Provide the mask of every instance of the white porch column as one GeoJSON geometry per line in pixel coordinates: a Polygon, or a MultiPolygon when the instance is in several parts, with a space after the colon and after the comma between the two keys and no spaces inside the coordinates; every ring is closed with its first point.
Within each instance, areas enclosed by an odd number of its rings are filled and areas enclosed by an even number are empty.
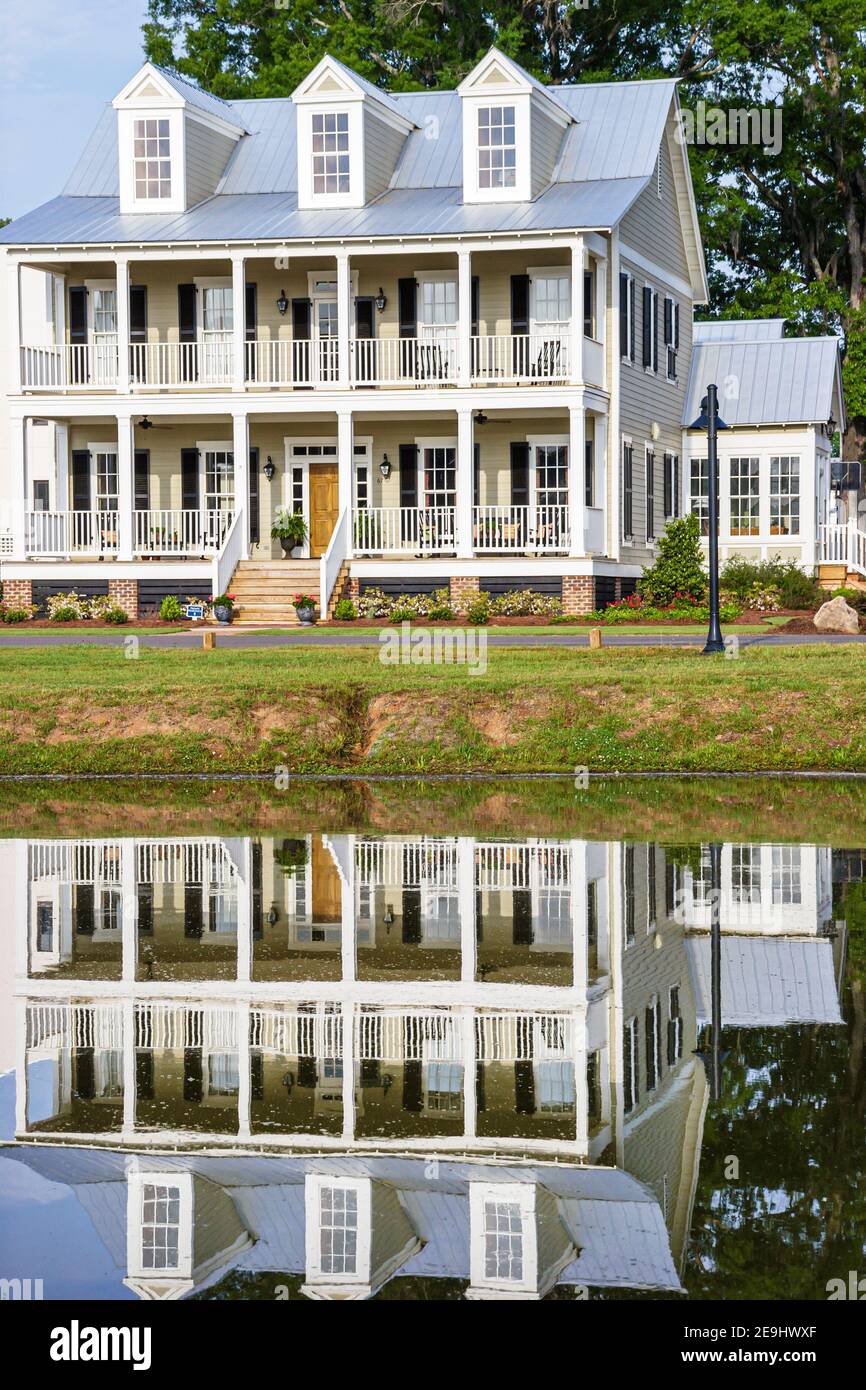
{"type": "Polygon", "coordinates": [[[122,1127],[124,1139],[128,1142],[134,1134],[136,1117],[136,1033],[135,1002],[132,997],[122,1001],[122,1028],[123,1050],[122,1058],[123,1076],[123,1116],[122,1127]]]}
{"type": "Polygon", "coordinates": [[[603,356],[603,387],[608,390],[607,323],[607,260],[599,259],[596,263],[596,301],[595,305],[596,339],[601,342],[605,349],[603,356]]]}
{"type": "Polygon", "coordinates": [[[458,385],[467,386],[471,383],[472,363],[472,293],[471,252],[467,249],[458,251],[458,385]]]}
{"type": "Polygon", "coordinates": [[[245,258],[241,255],[233,255],[231,259],[232,269],[232,308],[233,318],[232,347],[232,391],[243,391],[245,387],[245,359],[246,299],[245,258]]]}
{"type": "Polygon", "coordinates": [[[53,509],[62,511],[67,509],[69,504],[69,426],[67,422],[57,422],[54,427],[55,493],[53,500],[53,509]]]}
{"type": "Polygon", "coordinates": [[[131,416],[118,416],[116,420],[117,432],[118,502],[118,559],[128,561],[133,558],[133,515],[134,497],[133,474],[134,446],[134,424],[131,416]]]}
{"type": "Polygon", "coordinates": [[[246,836],[242,839],[239,855],[240,867],[237,884],[237,982],[244,984],[249,983],[252,977],[253,949],[253,915],[252,846],[250,837],[246,836]]]}
{"type": "Polygon", "coordinates": [[[355,1077],[355,1004],[350,1001],[343,1001],[342,1008],[342,1085],[343,1121],[342,1137],[345,1142],[355,1140],[356,1120],[355,1077]]]}
{"type": "Polygon", "coordinates": [[[3,505],[5,524],[9,526],[12,534],[12,560],[24,560],[26,555],[25,536],[25,512],[27,505],[26,447],[26,419],[12,416],[9,421],[10,461],[10,495],[3,505]]]}
{"type": "Polygon", "coordinates": [[[117,380],[116,389],[119,394],[128,394],[130,381],[129,367],[130,355],[130,332],[129,293],[130,277],[128,256],[118,254],[115,258],[116,274],[117,336],[118,344],[117,380]]]}
{"type": "Polygon", "coordinates": [[[608,519],[608,417],[597,414],[594,418],[594,503],[603,513],[603,553],[607,553],[608,519]]]}
{"type": "Polygon", "coordinates": [[[237,1051],[238,1063],[238,1138],[242,1140],[249,1139],[251,1132],[251,1067],[250,1044],[250,1004],[247,999],[236,1004],[237,1051]]]}
{"type": "Polygon", "coordinates": [[[457,840],[457,872],[458,906],[461,941],[461,982],[472,984],[475,980],[477,955],[475,897],[475,838],[462,836],[457,840]]]}
{"type": "Polygon", "coordinates": [[[337,420],[338,430],[338,506],[340,515],[353,505],[353,451],[354,447],[353,426],[353,418],[351,410],[338,412],[337,420]]]}
{"type": "Polygon", "coordinates": [[[461,557],[471,557],[473,553],[473,509],[474,443],[473,417],[471,409],[464,409],[457,412],[458,434],[456,469],[456,521],[457,555],[461,557]]]}
{"type": "Polygon", "coordinates": [[[468,1006],[462,1012],[461,1021],[462,1031],[463,1081],[464,1111],[464,1139],[475,1140],[477,1129],[477,1082],[476,1037],[475,1022],[476,1012],[474,1007],[468,1006]]]}
{"type": "Polygon", "coordinates": [[[248,417],[245,412],[233,413],[233,448],[235,503],[235,512],[242,515],[243,533],[241,543],[241,559],[249,558],[248,503],[249,450],[249,426],[248,417]]]}
{"type": "Polygon", "coordinates": [[[568,466],[569,488],[569,521],[570,539],[569,554],[573,556],[585,555],[585,522],[586,518],[585,495],[585,418],[582,400],[580,404],[569,406],[569,459],[568,466]]]}
{"type": "Polygon", "coordinates": [[[137,961],[138,919],[137,866],[136,844],[133,838],[126,837],[120,841],[120,866],[121,898],[122,978],[124,982],[131,983],[135,981],[137,961]]]}
{"type": "Polygon", "coordinates": [[[336,255],[337,277],[337,289],[338,365],[337,381],[340,387],[348,388],[350,384],[350,334],[351,312],[351,270],[348,250],[339,250],[336,255]]]}
{"type": "Polygon", "coordinates": [[[582,354],[583,348],[584,298],[584,239],[581,235],[571,242],[571,330],[570,353],[570,379],[572,383],[581,384],[584,378],[582,354]]]}
{"type": "Polygon", "coordinates": [[[27,1000],[23,997],[16,997],[14,1002],[15,1012],[15,1105],[16,1109],[15,1120],[15,1135],[23,1136],[27,1129],[28,1097],[27,1040],[27,1000]]]}
{"type": "Polygon", "coordinates": [[[21,327],[20,304],[20,262],[16,259],[11,259],[7,264],[8,335],[9,350],[8,355],[9,365],[8,392],[18,394],[21,390],[21,327]]]}

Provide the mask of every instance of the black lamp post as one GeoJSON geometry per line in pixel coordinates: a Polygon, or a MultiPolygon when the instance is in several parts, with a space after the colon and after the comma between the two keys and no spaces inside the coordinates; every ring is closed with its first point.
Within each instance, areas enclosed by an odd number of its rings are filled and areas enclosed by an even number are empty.
{"type": "Polygon", "coordinates": [[[719,607],[719,569],[718,546],[719,512],[719,484],[717,442],[717,431],[728,427],[718,414],[717,388],[715,384],[710,384],[701,403],[701,414],[689,428],[707,431],[708,445],[708,476],[709,572],[710,606],[708,635],[703,654],[723,653],[724,647],[720,626],[719,607]]]}
{"type": "Polygon", "coordinates": [[[721,925],[720,916],[721,894],[721,843],[714,842],[709,845],[711,876],[711,925],[710,948],[711,978],[711,1040],[706,1050],[698,1050],[696,1054],[704,1064],[712,1099],[717,1102],[721,1097],[722,1067],[728,1055],[721,1047],[722,1012],[721,989],[721,925]]]}

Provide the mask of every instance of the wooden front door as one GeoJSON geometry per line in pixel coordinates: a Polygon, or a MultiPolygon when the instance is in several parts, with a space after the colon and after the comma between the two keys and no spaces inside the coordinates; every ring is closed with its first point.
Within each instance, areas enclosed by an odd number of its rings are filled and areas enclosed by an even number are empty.
{"type": "Polygon", "coordinates": [[[341,921],[342,898],[339,874],[330,850],[325,846],[320,835],[314,835],[312,839],[311,869],[312,875],[312,914],[314,923],[333,923],[341,921]]]}
{"type": "Polygon", "coordinates": [[[315,557],[323,555],[326,550],[339,515],[338,500],[338,466],[336,462],[311,465],[309,476],[310,516],[310,554],[315,557]]]}

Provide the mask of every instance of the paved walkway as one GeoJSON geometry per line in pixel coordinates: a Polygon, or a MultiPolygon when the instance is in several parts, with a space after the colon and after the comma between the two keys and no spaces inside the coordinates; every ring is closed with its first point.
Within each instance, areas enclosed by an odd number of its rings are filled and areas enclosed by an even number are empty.
{"type": "MultiPolygon", "coordinates": [[[[321,627],[299,632],[280,632],[224,627],[216,630],[217,645],[224,650],[305,646],[328,647],[379,646],[379,632],[371,629],[360,629],[356,632],[331,632],[321,627]]],[[[66,633],[47,632],[43,629],[37,632],[0,632],[0,648],[45,648],[81,645],[121,648],[130,634],[90,634],[80,629],[66,633]]],[[[489,647],[586,648],[589,644],[588,633],[513,633],[488,629],[489,647]]],[[[763,646],[796,647],[823,644],[866,644],[866,635],[820,634],[800,635],[759,631],[754,635],[737,634],[740,647],[763,646]]],[[[627,634],[604,630],[603,646],[614,648],[645,647],[702,648],[706,637],[696,634],[627,634]]],[[[202,632],[140,634],[138,640],[146,647],[193,649],[202,647],[202,632]]]]}

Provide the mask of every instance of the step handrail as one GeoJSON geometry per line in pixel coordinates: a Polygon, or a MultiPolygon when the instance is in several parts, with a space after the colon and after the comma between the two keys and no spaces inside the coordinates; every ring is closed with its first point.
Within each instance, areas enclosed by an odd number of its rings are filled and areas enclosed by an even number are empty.
{"type": "Polygon", "coordinates": [[[235,511],[222,543],[212,562],[212,574],[213,596],[215,598],[225,593],[237,566],[243,555],[243,538],[245,522],[245,514],[243,508],[235,511]]]}
{"type": "Polygon", "coordinates": [[[327,548],[320,561],[319,607],[321,618],[327,618],[330,599],[341,569],[349,554],[349,538],[350,510],[347,506],[342,511],[334,528],[327,548]]]}

